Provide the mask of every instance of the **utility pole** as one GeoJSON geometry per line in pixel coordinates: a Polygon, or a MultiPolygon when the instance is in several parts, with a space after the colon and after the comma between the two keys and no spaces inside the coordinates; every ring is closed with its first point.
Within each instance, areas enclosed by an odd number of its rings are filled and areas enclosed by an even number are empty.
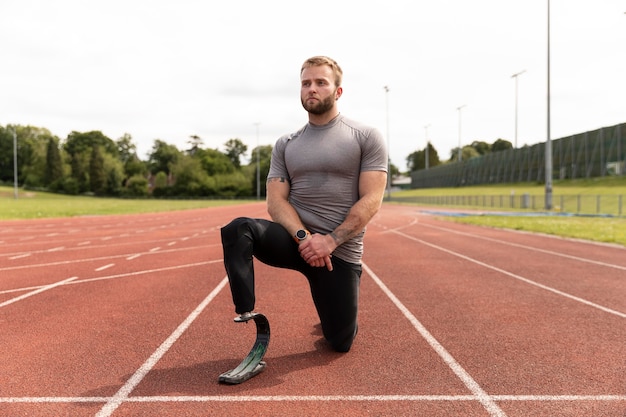
{"type": "Polygon", "coordinates": [[[18,199],[18,175],[17,154],[17,141],[16,128],[17,127],[13,126],[13,150],[14,178],[14,199],[18,199]]]}
{"type": "Polygon", "coordinates": [[[390,142],[389,119],[389,101],[388,94],[390,90],[388,86],[384,86],[386,101],[386,128],[388,147],[387,145],[388,158],[388,162],[387,185],[387,190],[388,200],[391,200],[391,183],[392,181],[390,148],[390,142]]]}
{"type": "Polygon", "coordinates": [[[425,139],[426,143],[425,154],[425,169],[428,170],[429,168],[429,146],[428,133],[428,129],[430,126],[430,124],[424,126],[425,132],[425,139]]]}
{"type": "Polygon", "coordinates": [[[257,200],[260,200],[260,166],[259,145],[259,130],[260,122],[256,122],[258,123],[255,123],[256,129],[256,176],[257,200]]]}
{"type": "Polygon", "coordinates": [[[551,210],[553,206],[552,201],[552,155],[551,132],[551,103],[550,98],[551,94],[550,85],[550,11],[550,0],[547,0],[547,135],[545,149],[545,210],[551,210]]]}
{"type": "Polygon", "coordinates": [[[461,162],[462,158],[461,137],[461,110],[467,105],[462,105],[457,108],[458,114],[458,162],[461,162]]]}
{"type": "Polygon", "coordinates": [[[522,71],[512,75],[513,76],[510,77],[515,79],[515,131],[514,135],[515,141],[515,149],[519,148],[518,147],[518,76],[526,72],[526,70],[522,71]]]}

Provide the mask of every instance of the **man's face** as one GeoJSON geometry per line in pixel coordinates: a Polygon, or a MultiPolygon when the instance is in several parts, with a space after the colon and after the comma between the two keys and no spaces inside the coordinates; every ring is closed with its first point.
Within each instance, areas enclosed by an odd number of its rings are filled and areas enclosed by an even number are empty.
{"type": "Polygon", "coordinates": [[[318,115],[324,114],[333,108],[337,99],[341,94],[341,89],[335,86],[333,74],[331,68],[326,65],[305,68],[302,72],[301,77],[301,101],[304,108],[310,113],[318,115]]]}

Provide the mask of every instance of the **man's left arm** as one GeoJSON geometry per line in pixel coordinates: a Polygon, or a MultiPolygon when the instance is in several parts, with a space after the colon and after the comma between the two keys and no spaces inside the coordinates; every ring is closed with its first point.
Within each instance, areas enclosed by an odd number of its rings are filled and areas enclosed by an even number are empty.
{"type": "Polygon", "coordinates": [[[350,210],[344,221],[335,229],[331,235],[336,242],[337,246],[360,233],[379,210],[381,206],[387,184],[387,173],[383,171],[365,171],[360,174],[359,181],[359,192],[360,198],[350,210]]]}
{"type": "Polygon", "coordinates": [[[314,234],[299,247],[302,256],[308,263],[320,259],[324,259],[327,269],[332,270],[332,266],[330,262],[330,255],[339,245],[360,233],[378,211],[380,209],[387,183],[387,174],[383,171],[365,171],[360,173],[359,180],[359,199],[349,211],[344,221],[331,233],[327,235],[318,234],[314,234]]]}

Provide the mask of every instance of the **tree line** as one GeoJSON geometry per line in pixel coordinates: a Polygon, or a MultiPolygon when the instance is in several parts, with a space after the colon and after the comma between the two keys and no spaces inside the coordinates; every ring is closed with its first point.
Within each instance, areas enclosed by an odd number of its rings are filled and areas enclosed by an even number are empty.
{"type": "MultiPolygon", "coordinates": [[[[257,181],[257,169],[259,169],[259,178],[264,179],[269,171],[272,145],[258,146],[252,150],[250,162],[244,166],[241,161],[249,148],[238,138],[229,139],[224,143],[223,150],[205,148],[202,139],[196,135],[190,135],[187,150],[182,150],[160,139],[155,139],[146,161],[137,156],[137,148],[130,134],[125,134],[116,140],[112,140],[99,131],[79,132],[73,131],[63,140],[52,134],[48,129],[30,126],[8,125],[0,128],[0,184],[13,184],[14,178],[13,150],[15,133],[17,145],[17,169],[19,185],[28,189],[36,189],[73,195],[84,194],[100,196],[139,197],[206,197],[225,198],[248,197],[258,194],[265,196],[265,181],[257,181]]],[[[409,172],[425,168],[428,156],[428,167],[457,161],[458,148],[451,151],[450,160],[442,162],[435,147],[429,142],[426,149],[416,151],[407,156],[406,161],[409,172]]],[[[462,148],[462,160],[512,148],[511,142],[499,139],[492,144],[476,141],[462,148]]],[[[393,177],[401,173],[393,164],[390,170],[393,177]]]]}
{"type": "MultiPolygon", "coordinates": [[[[12,184],[14,180],[14,167],[13,148],[15,131],[17,146],[17,169],[19,186],[29,189],[37,189],[73,195],[84,194],[103,196],[138,197],[248,197],[256,194],[257,151],[259,163],[260,175],[263,179],[268,173],[272,146],[260,146],[252,150],[254,157],[250,164],[242,165],[241,160],[249,148],[238,138],[230,139],[224,144],[225,151],[203,147],[202,139],[196,135],[190,135],[189,148],[183,151],[160,139],[155,139],[146,160],[139,159],[137,148],[130,134],[125,134],[116,140],[112,140],[99,131],[81,132],[72,131],[63,141],[46,129],[30,126],[8,125],[0,128],[0,183],[12,184]]],[[[261,193],[265,195],[265,183],[260,183],[261,193]]]]}
{"type": "MultiPolygon", "coordinates": [[[[459,147],[453,148],[450,152],[450,158],[446,161],[441,161],[437,151],[429,141],[426,148],[413,152],[406,157],[406,162],[409,173],[415,171],[447,163],[453,163],[458,161],[459,151],[459,147]],[[428,164],[425,162],[428,158],[428,164]]],[[[474,141],[469,145],[461,147],[461,160],[465,161],[475,157],[483,156],[493,152],[498,152],[514,148],[511,142],[503,139],[498,139],[491,144],[483,141],[474,141]]]]}

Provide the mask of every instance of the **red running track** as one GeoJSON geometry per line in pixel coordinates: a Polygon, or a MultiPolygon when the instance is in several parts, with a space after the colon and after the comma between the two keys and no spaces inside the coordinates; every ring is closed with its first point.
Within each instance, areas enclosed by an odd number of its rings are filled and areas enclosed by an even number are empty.
{"type": "Polygon", "coordinates": [[[360,304],[360,331],[352,350],[345,355],[330,351],[324,343],[305,280],[295,272],[257,265],[257,310],[267,315],[273,331],[264,373],[238,386],[219,385],[218,375],[238,364],[253,344],[255,326],[233,323],[234,312],[222,262],[219,228],[237,215],[266,217],[263,202],[237,206],[156,214],[1,222],[0,231],[0,416],[521,416],[626,416],[626,248],[458,224],[421,212],[419,208],[386,204],[368,228],[360,304]]]}

